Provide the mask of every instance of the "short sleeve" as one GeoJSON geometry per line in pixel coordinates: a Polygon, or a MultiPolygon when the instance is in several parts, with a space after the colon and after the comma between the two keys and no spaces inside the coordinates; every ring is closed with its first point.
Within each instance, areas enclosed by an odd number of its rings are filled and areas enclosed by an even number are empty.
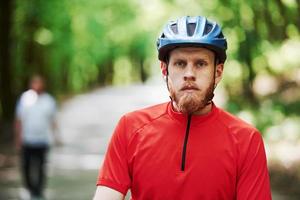
{"type": "Polygon", "coordinates": [[[21,103],[21,99],[20,97],[17,101],[15,109],[15,116],[17,119],[21,119],[21,114],[22,110],[21,112],[22,108],[21,103]]]}
{"type": "Polygon", "coordinates": [[[125,115],[120,120],[113,134],[106,153],[103,163],[102,167],[100,169],[98,178],[97,182],[97,186],[102,185],[116,190],[126,195],[131,183],[131,181],[129,173],[129,169],[127,159],[127,145],[126,132],[125,115]]]}
{"type": "Polygon", "coordinates": [[[265,152],[263,141],[260,132],[254,132],[248,141],[244,143],[240,150],[241,155],[238,175],[237,186],[237,200],[245,200],[243,199],[252,200],[271,200],[271,192],[270,188],[269,177],[265,152]]]}
{"type": "Polygon", "coordinates": [[[56,102],[54,98],[51,96],[50,97],[50,104],[51,118],[54,119],[56,114],[57,108],[56,102]]]}

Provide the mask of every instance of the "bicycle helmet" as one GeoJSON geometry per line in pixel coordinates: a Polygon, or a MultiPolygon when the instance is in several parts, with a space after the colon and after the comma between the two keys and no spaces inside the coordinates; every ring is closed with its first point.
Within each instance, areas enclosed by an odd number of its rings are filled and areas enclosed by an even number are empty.
{"type": "Polygon", "coordinates": [[[158,55],[159,60],[164,61],[164,62],[168,59],[168,55],[170,51],[177,47],[189,47],[193,46],[198,47],[204,47],[209,49],[215,52],[219,60],[219,62],[224,63],[226,59],[226,55],[227,43],[226,39],[223,34],[220,26],[216,22],[207,20],[207,18],[200,16],[192,17],[186,16],[180,18],[175,21],[171,21],[165,26],[161,35],[158,39],[157,43],[158,55]]]}

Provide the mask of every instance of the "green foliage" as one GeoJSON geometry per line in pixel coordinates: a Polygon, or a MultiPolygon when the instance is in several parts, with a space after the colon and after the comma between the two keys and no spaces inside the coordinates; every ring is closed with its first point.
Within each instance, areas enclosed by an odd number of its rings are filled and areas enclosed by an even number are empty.
{"type": "Polygon", "coordinates": [[[147,56],[150,42],[149,38],[150,33],[139,28],[135,2],[121,0],[111,1],[60,1],[56,0],[50,1],[31,0],[30,2],[18,1],[16,3],[14,21],[14,28],[13,32],[16,45],[13,49],[15,58],[14,63],[16,75],[20,81],[15,85],[19,91],[27,78],[34,73],[42,73],[49,79],[51,83],[49,87],[53,92],[58,93],[69,91],[80,91],[94,85],[103,84],[112,84],[114,79],[114,63],[118,58],[125,57],[130,61],[130,65],[136,64],[138,66],[130,67],[129,76],[135,76],[138,78],[132,80],[139,80],[138,76],[140,68],[147,56]],[[137,59],[142,62],[134,63],[137,59]]]}
{"type": "Polygon", "coordinates": [[[286,91],[293,90],[299,86],[298,69],[300,64],[298,60],[300,43],[300,9],[299,1],[293,0],[232,1],[224,0],[155,0],[151,1],[141,0],[117,0],[113,1],[105,0],[98,1],[88,0],[53,0],[49,1],[35,0],[24,1],[16,0],[14,8],[11,51],[12,53],[13,89],[18,92],[24,89],[25,83],[29,76],[34,73],[42,73],[49,79],[49,90],[57,94],[81,91],[95,86],[113,84],[128,84],[132,82],[145,81],[151,74],[151,65],[157,65],[155,41],[166,21],[184,15],[204,15],[220,23],[228,40],[228,59],[225,64],[224,83],[228,96],[227,108],[231,111],[238,114],[246,107],[249,116],[254,116],[254,121],[260,129],[265,130],[273,123],[278,123],[278,118],[272,116],[273,111],[278,116],[287,116],[299,109],[299,97],[287,98],[286,91]],[[272,85],[263,87],[270,78],[272,85]]]}

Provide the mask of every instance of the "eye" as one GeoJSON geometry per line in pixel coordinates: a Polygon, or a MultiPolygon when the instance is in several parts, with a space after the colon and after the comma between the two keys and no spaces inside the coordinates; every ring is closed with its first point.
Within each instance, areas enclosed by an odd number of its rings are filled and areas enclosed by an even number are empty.
{"type": "Polygon", "coordinates": [[[180,60],[178,62],[177,60],[174,64],[174,66],[180,67],[184,67],[186,64],[184,61],[180,60]]]}
{"type": "Polygon", "coordinates": [[[202,61],[197,62],[197,67],[203,67],[207,66],[208,63],[207,62],[202,60],[202,61]]]}

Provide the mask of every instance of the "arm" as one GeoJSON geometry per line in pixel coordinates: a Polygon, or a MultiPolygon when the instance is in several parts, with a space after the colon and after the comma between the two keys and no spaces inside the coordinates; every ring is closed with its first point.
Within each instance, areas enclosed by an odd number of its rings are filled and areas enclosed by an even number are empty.
{"type": "Polygon", "coordinates": [[[14,122],[14,140],[15,148],[18,152],[21,148],[22,141],[22,123],[21,119],[22,107],[20,101],[21,103],[21,97],[17,102],[16,106],[16,110],[14,122]]]}
{"type": "Polygon", "coordinates": [[[122,200],[124,199],[124,195],[121,193],[108,187],[102,186],[98,186],[95,193],[93,200],[122,200]]]}
{"type": "Polygon", "coordinates": [[[112,136],[105,155],[101,169],[100,167],[98,178],[96,184],[99,187],[103,188],[103,186],[107,187],[119,192],[125,196],[126,196],[128,190],[131,186],[131,181],[129,165],[128,158],[128,153],[127,146],[128,142],[127,135],[128,132],[126,128],[126,120],[124,115],[120,120],[112,136]]]}
{"type": "Polygon", "coordinates": [[[63,144],[63,143],[61,139],[61,134],[57,121],[57,107],[55,99],[51,96],[52,106],[51,121],[51,125],[52,133],[54,141],[54,145],[58,146],[62,146],[63,144]]]}
{"type": "Polygon", "coordinates": [[[269,177],[265,152],[263,141],[259,132],[255,132],[247,142],[244,141],[244,146],[241,152],[242,157],[240,158],[240,162],[237,183],[237,200],[241,200],[245,199],[250,200],[271,200],[271,193],[270,186],[269,177]]]}
{"type": "Polygon", "coordinates": [[[14,131],[15,135],[14,139],[15,145],[16,150],[19,151],[21,147],[21,137],[22,131],[21,120],[20,120],[17,118],[16,117],[14,124],[14,131]]]}
{"type": "Polygon", "coordinates": [[[52,129],[54,141],[54,144],[58,146],[62,146],[63,144],[62,139],[61,141],[60,133],[57,123],[55,119],[54,118],[51,125],[52,129]]]}

